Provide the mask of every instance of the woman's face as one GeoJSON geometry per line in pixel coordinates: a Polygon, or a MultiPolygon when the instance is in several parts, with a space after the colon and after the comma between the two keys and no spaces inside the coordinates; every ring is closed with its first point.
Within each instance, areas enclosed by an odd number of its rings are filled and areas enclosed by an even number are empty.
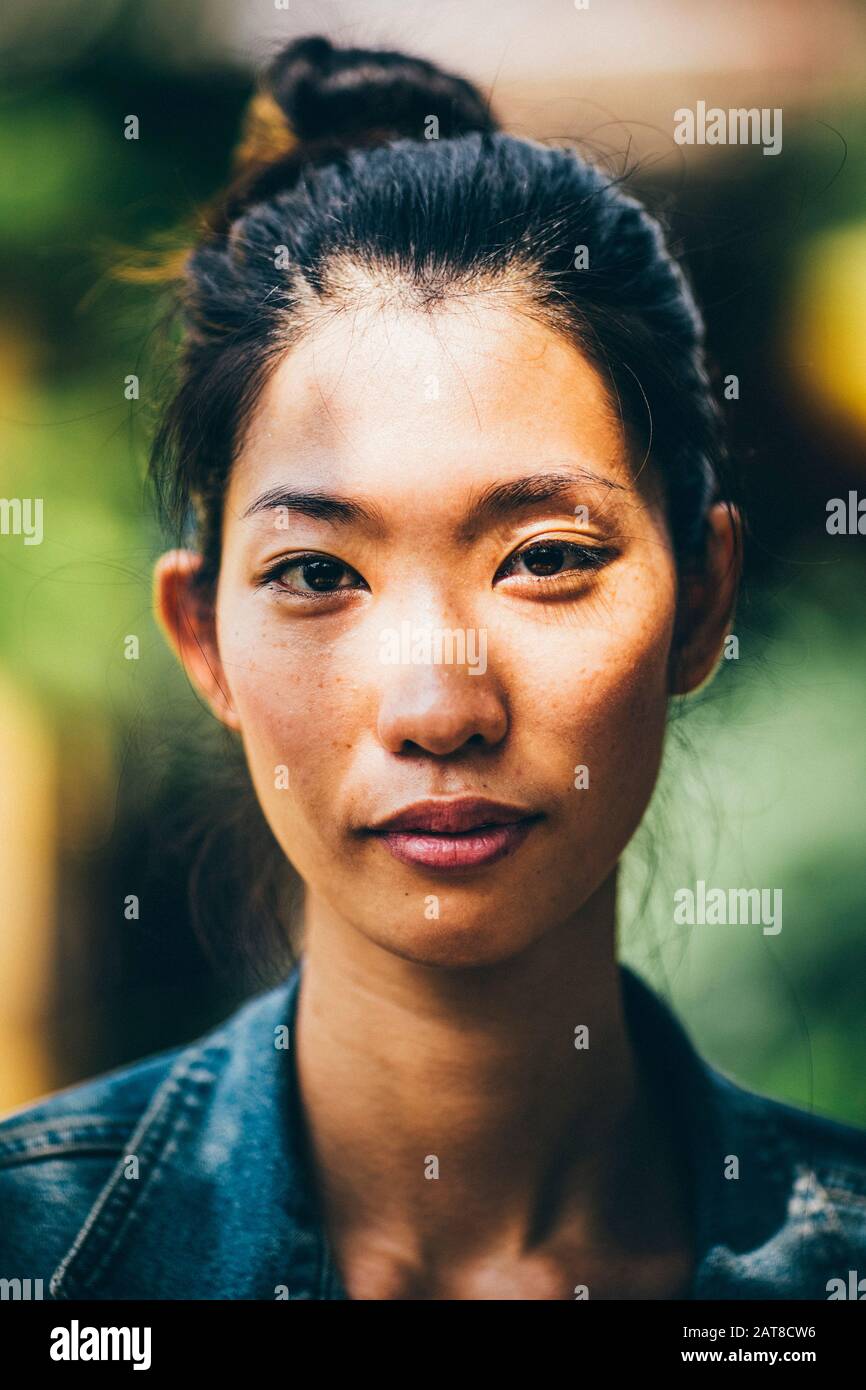
{"type": "Polygon", "coordinates": [[[522,316],[487,305],[462,305],[427,316],[397,309],[334,317],[286,355],[261,397],[228,486],[215,629],[220,681],[229,703],[220,716],[239,731],[263,813],[311,896],[364,936],[407,959],[445,966],[489,963],[513,955],[574,914],[608,878],[643,814],[655,782],[663,743],[676,595],[675,565],[661,505],[629,472],[617,413],[596,370],[559,336],[522,316]],[[480,837],[401,834],[390,841],[370,828],[418,801],[471,796],[509,803],[531,826],[480,837]]]}

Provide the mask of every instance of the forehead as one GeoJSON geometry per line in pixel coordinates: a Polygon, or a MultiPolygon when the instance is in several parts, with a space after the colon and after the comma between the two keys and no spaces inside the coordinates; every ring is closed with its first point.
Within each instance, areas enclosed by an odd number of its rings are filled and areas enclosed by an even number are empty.
{"type": "Polygon", "coordinates": [[[314,328],[284,355],[263,387],[231,478],[229,512],[239,513],[262,487],[299,478],[344,489],[374,486],[381,499],[410,490],[419,503],[442,502],[463,483],[470,487],[491,474],[526,473],[532,467],[584,462],[594,470],[626,484],[630,481],[621,426],[613,398],[595,367],[561,335],[517,312],[472,301],[424,313],[379,305],[373,310],[340,313],[314,328]]]}

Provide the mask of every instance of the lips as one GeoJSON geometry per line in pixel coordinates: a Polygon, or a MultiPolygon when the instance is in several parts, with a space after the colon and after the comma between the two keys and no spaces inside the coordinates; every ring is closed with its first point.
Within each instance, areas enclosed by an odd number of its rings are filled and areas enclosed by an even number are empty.
{"type": "Polygon", "coordinates": [[[451,870],[478,867],[494,863],[516,850],[541,816],[525,808],[482,798],[464,798],[459,800],[417,802],[371,827],[372,833],[381,838],[392,854],[402,862],[421,867],[451,870]]]}

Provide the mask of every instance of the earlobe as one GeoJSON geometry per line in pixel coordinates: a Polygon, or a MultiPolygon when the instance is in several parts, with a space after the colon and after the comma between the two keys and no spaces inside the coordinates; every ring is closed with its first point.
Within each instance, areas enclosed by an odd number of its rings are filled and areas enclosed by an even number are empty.
{"type": "Polygon", "coordinates": [[[196,689],[207,701],[216,717],[227,727],[239,731],[239,723],[219,655],[213,602],[197,582],[202,557],[193,550],[175,549],[162,555],[155,566],[153,594],[155,616],[167,640],[196,689]]]}
{"type": "Polygon", "coordinates": [[[716,503],[707,516],[707,543],[704,569],[700,573],[687,576],[683,581],[675,637],[675,648],[671,665],[670,694],[681,695],[694,693],[710,682],[721,662],[725,641],[730,631],[740,574],[740,518],[736,509],[725,503],[716,503]]]}

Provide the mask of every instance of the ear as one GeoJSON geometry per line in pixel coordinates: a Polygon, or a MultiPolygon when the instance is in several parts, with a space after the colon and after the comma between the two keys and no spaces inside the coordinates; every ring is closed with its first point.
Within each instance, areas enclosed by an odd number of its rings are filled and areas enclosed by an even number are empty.
{"type": "Polygon", "coordinates": [[[671,694],[684,694],[695,692],[712,678],[721,659],[725,640],[730,630],[740,575],[740,550],[741,522],[737,509],[725,503],[716,503],[710,510],[707,520],[707,541],[705,563],[703,571],[685,576],[681,589],[671,666],[671,694]]]}
{"type": "Polygon", "coordinates": [[[201,556],[192,550],[175,549],[161,556],[155,567],[153,596],[155,615],[168,641],[197,690],[206,700],[217,718],[230,729],[237,731],[240,725],[231,700],[230,691],[220,659],[216,633],[214,601],[194,582],[201,566],[201,556]]]}

